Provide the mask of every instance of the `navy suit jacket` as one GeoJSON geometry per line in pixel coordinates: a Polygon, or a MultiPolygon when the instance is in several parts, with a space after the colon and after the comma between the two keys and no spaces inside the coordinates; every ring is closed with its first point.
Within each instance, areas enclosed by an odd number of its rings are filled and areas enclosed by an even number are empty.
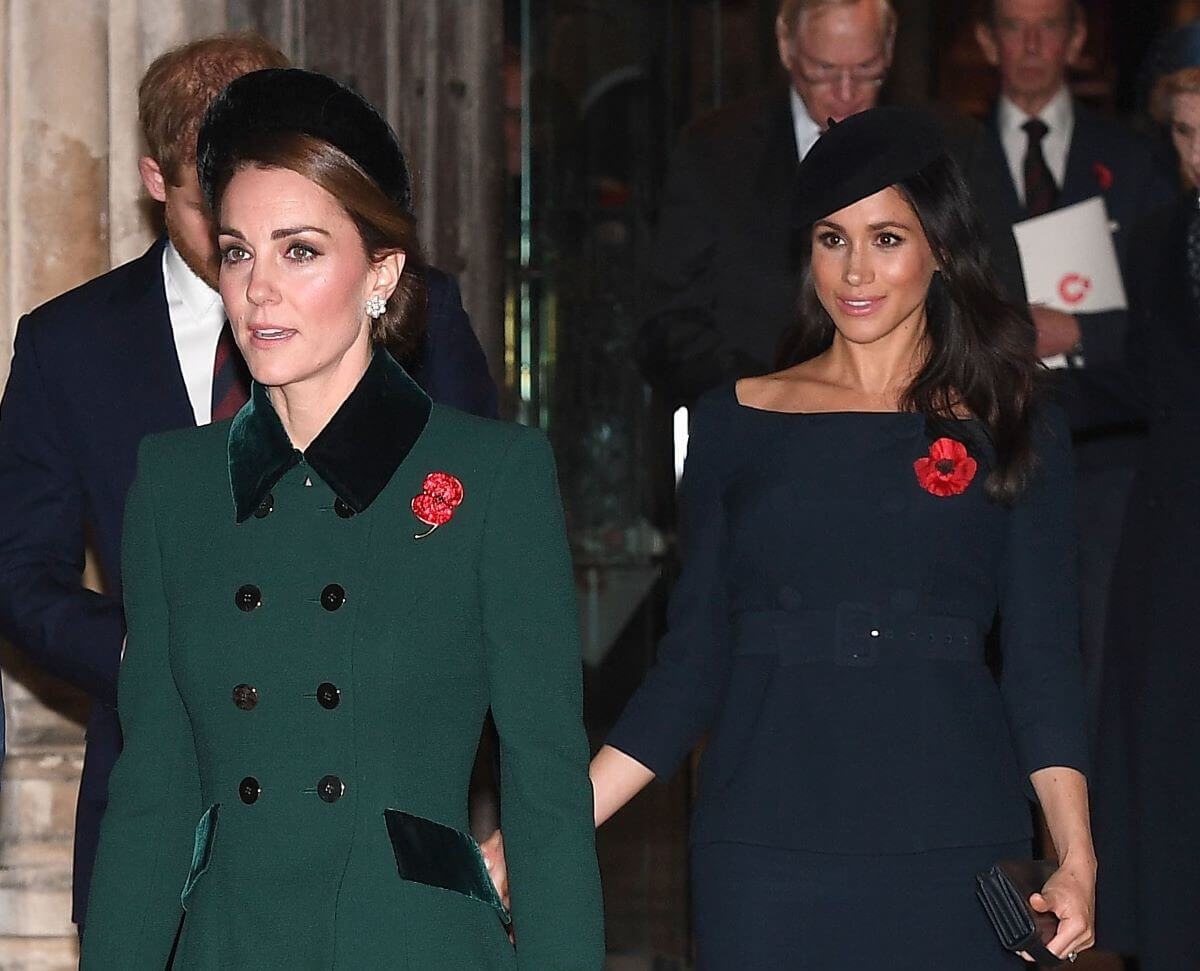
{"type": "MultiPolygon", "coordinates": [[[[1107,119],[1076,101],[1074,105],[1074,124],[1065,173],[1056,208],[1063,208],[1102,194],[1111,220],[1116,223],[1114,242],[1123,267],[1126,263],[1126,241],[1133,226],[1147,213],[1166,205],[1177,196],[1177,184],[1162,158],[1147,139],[1115,121],[1107,119]]],[[[1125,310],[1076,315],[1081,327],[1084,360],[1088,366],[1105,366],[1121,362],[1128,320],[1125,310]]],[[[1012,179],[1000,137],[995,111],[989,126],[992,144],[1006,176],[998,205],[1010,226],[1029,217],[1012,179]]]]}
{"type": "MultiPolygon", "coordinates": [[[[106,806],[108,777],[122,744],[116,710],[116,683],[124,631],[119,553],[126,494],[134,478],[137,448],[145,435],[195,425],[193,414],[176,353],[161,269],[165,238],[160,238],[144,255],[41,306],[20,321],[11,372],[0,409],[0,609],[0,632],[44,669],[85,691],[93,699],[76,823],[73,920],[83,921],[101,817],[106,806]],[[93,543],[109,594],[83,589],[80,579],[86,541],[93,543]]],[[[413,373],[434,400],[487,416],[495,416],[497,395],[453,278],[430,268],[427,335],[413,373]]]]}

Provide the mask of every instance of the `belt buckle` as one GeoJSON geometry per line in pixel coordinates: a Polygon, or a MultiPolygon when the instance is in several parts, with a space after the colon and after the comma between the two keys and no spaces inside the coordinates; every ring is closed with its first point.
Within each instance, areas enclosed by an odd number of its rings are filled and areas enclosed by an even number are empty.
{"type": "Polygon", "coordinates": [[[836,607],[835,662],[841,666],[868,667],[878,662],[881,636],[878,609],[868,604],[842,603],[836,607]]]}

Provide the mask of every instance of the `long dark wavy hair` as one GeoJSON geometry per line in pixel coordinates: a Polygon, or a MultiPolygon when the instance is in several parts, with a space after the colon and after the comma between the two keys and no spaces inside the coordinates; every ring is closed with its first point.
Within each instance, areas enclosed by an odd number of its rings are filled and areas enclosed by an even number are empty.
{"type": "MultiPolygon", "coordinates": [[[[1010,505],[1027,485],[1037,463],[1032,444],[1032,411],[1042,383],[1033,332],[1027,318],[1001,295],[994,280],[981,220],[959,168],[951,157],[944,155],[895,186],[914,209],[941,269],[934,275],[926,300],[927,356],[915,378],[901,396],[900,409],[923,414],[936,425],[953,421],[964,409],[982,423],[996,459],[984,487],[989,498],[1010,505]]],[[[803,269],[797,321],[781,342],[777,363],[782,369],[812,358],[830,347],[836,330],[832,319],[818,299],[811,272],[811,232],[801,241],[803,269]]]]}

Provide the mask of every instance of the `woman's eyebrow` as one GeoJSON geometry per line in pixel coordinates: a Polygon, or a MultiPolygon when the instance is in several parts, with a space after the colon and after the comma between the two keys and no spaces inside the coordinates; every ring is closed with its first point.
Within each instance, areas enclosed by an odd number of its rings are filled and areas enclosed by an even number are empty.
{"type": "Polygon", "coordinates": [[[323,235],[327,237],[331,235],[327,230],[314,226],[304,225],[306,226],[289,227],[281,228],[272,232],[271,239],[275,240],[307,232],[311,232],[323,235]]]}

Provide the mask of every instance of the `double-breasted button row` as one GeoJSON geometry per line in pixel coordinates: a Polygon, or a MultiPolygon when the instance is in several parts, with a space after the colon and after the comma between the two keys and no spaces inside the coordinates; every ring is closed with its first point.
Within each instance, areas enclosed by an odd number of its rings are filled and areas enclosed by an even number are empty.
{"type": "MultiPolygon", "coordinates": [[[[232,692],[232,698],[236,707],[243,711],[252,711],[257,705],[259,700],[258,691],[254,686],[245,683],[236,685],[232,692]]],[[[322,707],[328,710],[333,710],[339,706],[341,695],[340,689],[335,685],[329,682],[323,682],[317,688],[315,696],[322,707]]]]}
{"type": "MultiPolygon", "coordinates": [[[[330,774],[321,778],[317,784],[316,791],[320,798],[327,803],[337,802],[344,794],[346,790],[346,785],[338,776],[330,774]]],[[[240,781],[238,788],[238,794],[241,801],[247,805],[253,805],[258,799],[262,792],[262,788],[258,780],[252,776],[247,776],[240,781]]]]}
{"type": "MultiPolygon", "coordinates": [[[[244,584],[235,593],[234,601],[239,610],[249,613],[261,606],[263,601],[261,589],[252,584],[244,584]]],[[[320,601],[325,610],[332,612],[339,610],[346,602],[347,598],[346,591],[340,584],[331,583],[323,588],[320,597],[320,601]]]]}
{"type": "MultiPolygon", "coordinates": [[[[256,519],[264,519],[274,511],[274,499],[273,494],[267,493],[253,513],[256,519]]],[[[338,517],[345,519],[350,519],[356,514],[354,509],[339,497],[334,500],[333,508],[338,517]]]]}

